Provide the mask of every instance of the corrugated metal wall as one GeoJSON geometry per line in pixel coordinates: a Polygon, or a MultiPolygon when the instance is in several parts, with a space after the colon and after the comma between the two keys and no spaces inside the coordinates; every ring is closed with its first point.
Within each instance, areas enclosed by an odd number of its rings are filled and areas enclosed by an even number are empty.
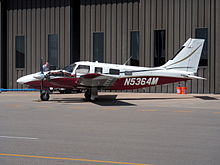
{"type": "MultiPolygon", "coordinates": [[[[216,23],[218,17],[216,11],[220,9],[216,7],[217,0],[81,0],[81,40],[80,44],[81,60],[92,60],[93,52],[92,48],[93,43],[92,36],[92,32],[104,32],[104,47],[105,51],[104,56],[105,62],[116,63],[121,64],[127,60],[130,56],[130,31],[140,31],[140,65],[153,67],[154,61],[154,30],[162,29],[166,30],[166,60],[171,59],[184,42],[190,37],[195,37],[195,29],[199,27],[204,27],[208,28],[208,67],[200,67],[198,73],[199,76],[206,77],[208,81],[198,80],[189,81],[185,84],[189,89],[189,93],[215,93],[220,92],[218,83],[220,77],[217,69],[219,69],[219,61],[216,61],[216,56],[220,53],[217,47],[217,39],[219,42],[219,36],[216,35],[216,29],[220,28],[216,23]]],[[[171,84],[155,87],[147,88],[140,91],[149,92],[176,92],[175,88],[178,84],[171,84]]]]}
{"type": "Polygon", "coordinates": [[[216,5],[215,3],[216,9],[215,8],[216,15],[215,19],[216,23],[216,27],[215,25],[216,29],[215,28],[216,32],[216,39],[215,46],[216,44],[215,49],[215,55],[216,59],[215,60],[216,65],[215,66],[215,75],[216,79],[215,80],[215,91],[216,93],[220,93],[220,1],[218,0],[216,0],[216,5]]]}
{"type": "Polygon", "coordinates": [[[8,77],[8,88],[18,88],[22,87],[16,83],[16,79],[24,75],[32,73],[39,71],[40,63],[40,57],[43,57],[46,61],[48,58],[48,34],[58,34],[58,46],[59,66],[63,67],[64,66],[70,63],[70,1],[68,0],[9,0],[7,3],[7,30],[8,28],[7,37],[8,77]],[[15,38],[17,35],[21,35],[25,36],[25,68],[16,68],[15,63],[15,38]]]}
{"type": "Polygon", "coordinates": [[[1,29],[2,23],[1,24],[2,20],[1,19],[2,15],[2,11],[1,10],[2,6],[1,2],[2,4],[1,0],[0,1],[0,75],[1,73],[0,78],[0,89],[2,86],[2,48],[1,50],[2,44],[2,36],[1,31],[2,33],[2,27],[1,29]]]}

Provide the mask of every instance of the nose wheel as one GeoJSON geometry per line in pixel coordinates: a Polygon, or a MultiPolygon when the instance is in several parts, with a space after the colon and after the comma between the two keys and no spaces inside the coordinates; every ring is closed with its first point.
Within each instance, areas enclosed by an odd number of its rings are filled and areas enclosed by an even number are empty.
{"type": "Polygon", "coordinates": [[[42,91],[40,94],[40,99],[43,101],[48,101],[50,97],[49,92],[47,91],[42,91]]]}

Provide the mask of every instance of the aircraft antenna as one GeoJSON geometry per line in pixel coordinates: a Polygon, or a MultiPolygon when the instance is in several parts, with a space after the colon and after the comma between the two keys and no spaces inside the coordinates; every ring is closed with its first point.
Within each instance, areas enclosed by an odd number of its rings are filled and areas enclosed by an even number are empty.
{"type": "Polygon", "coordinates": [[[129,62],[132,57],[131,55],[128,59],[123,65],[125,65],[129,62]]]}

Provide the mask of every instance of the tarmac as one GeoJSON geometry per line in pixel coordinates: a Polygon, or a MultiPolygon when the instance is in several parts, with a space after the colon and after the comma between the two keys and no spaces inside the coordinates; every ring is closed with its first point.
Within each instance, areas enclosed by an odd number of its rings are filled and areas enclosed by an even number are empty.
{"type": "Polygon", "coordinates": [[[220,95],[204,94],[192,94],[180,95],[176,94],[124,93],[101,93],[96,103],[85,102],[83,93],[75,94],[53,94],[48,102],[39,101],[39,92],[4,92],[0,94],[0,165],[76,165],[80,164],[85,165],[119,165],[123,164],[130,165],[220,165],[220,95]]]}

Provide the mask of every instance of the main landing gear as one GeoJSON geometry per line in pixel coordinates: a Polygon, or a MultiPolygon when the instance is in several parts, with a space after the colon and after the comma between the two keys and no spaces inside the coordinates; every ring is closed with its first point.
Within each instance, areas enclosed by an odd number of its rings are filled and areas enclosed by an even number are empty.
{"type": "Polygon", "coordinates": [[[50,97],[49,92],[50,91],[43,90],[41,91],[40,92],[40,99],[43,101],[48,101],[50,97]]]}
{"type": "Polygon", "coordinates": [[[89,90],[88,88],[84,94],[86,101],[92,101],[92,102],[96,101],[98,94],[98,89],[96,88],[90,88],[89,90]]]}

